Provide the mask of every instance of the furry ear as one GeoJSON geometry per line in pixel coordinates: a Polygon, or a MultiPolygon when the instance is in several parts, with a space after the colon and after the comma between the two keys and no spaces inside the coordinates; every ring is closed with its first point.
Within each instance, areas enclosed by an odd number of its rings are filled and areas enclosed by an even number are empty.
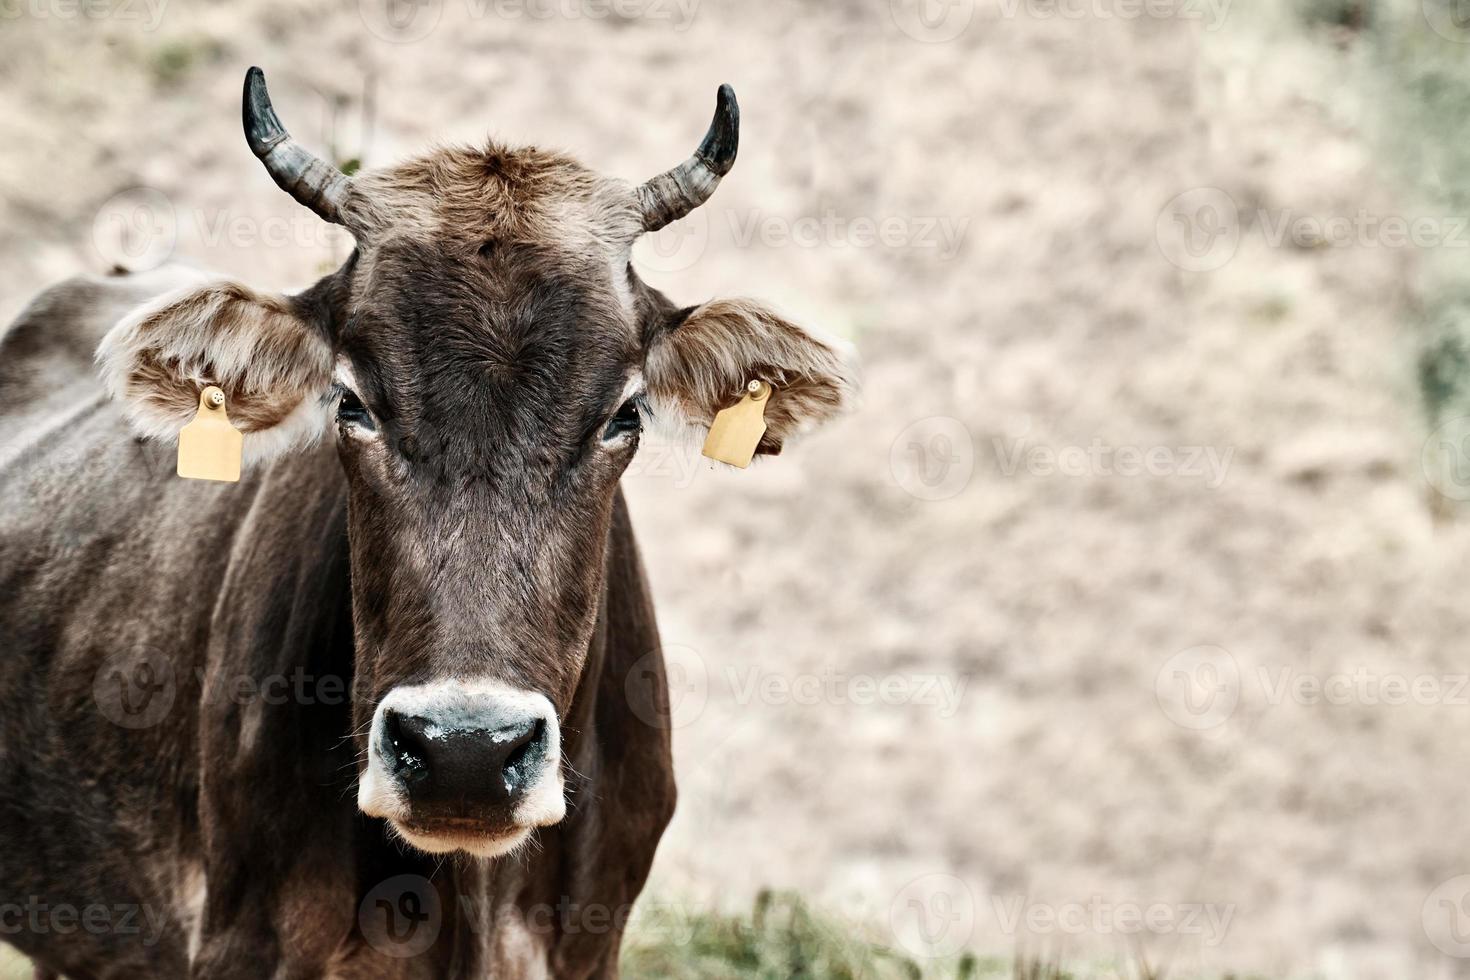
{"type": "Polygon", "coordinates": [[[787,438],[829,420],[850,407],[856,395],[855,358],[849,344],[816,336],[752,300],[714,300],[693,310],[685,320],[653,342],[645,363],[645,379],[656,416],[671,416],[685,426],[707,428],[720,410],[734,405],[743,397],[748,381],[763,379],[775,387],[765,409],[766,432],[756,451],[763,454],[778,454],[787,438]]]}
{"type": "Polygon", "coordinates": [[[170,443],[195,415],[203,388],[212,384],[224,390],[231,424],[243,432],[246,463],[267,460],[318,437],[329,421],[324,398],[331,385],[332,357],[330,345],[320,327],[302,319],[287,297],[261,294],[236,282],[219,281],[188,287],[148,302],[118,322],[104,337],[96,353],[102,377],[111,394],[124,403],[128,417],[141,433],[170,443]]]}

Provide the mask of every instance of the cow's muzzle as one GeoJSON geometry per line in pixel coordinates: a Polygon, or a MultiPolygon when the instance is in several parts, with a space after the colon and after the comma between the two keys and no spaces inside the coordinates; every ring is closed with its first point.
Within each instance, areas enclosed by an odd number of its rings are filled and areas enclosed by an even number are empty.
{"type": "Polygon", "coordinates": [[[375,710],[369,741],[368,764],[359,785],[359,807],[368,815],[386,818],[407,842],[427,852],[440,853],[461,850],[480,856],[498,856],[524,842],[535,827],[555,824],[565,815],[564,786],[561,773],[559,724],[554,708],[544,696],[489,682],[447,682],[394,688],[375,710]]]}

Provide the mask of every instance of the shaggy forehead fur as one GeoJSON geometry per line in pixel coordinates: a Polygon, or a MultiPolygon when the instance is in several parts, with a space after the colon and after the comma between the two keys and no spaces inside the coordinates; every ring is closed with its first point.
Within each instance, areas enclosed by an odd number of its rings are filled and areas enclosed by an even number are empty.
{"type": "Polygon", "coordinates": [[[599,176],[566,157],[532,148],[512,150],[492,144],[481,150],[452,148],[356,179],[354,205],[369,209],[358,261],[352,272],[351,308],[336,345],[350,361],[360,395],[392,431],[426,456],[453,449],[457,466],[487,461],[513,447],[533,453],[551,467],[564,462],[581,446],[590,427],[612,410],[638,355],[638,326],[627,299],[632,290],[627,254],[640,229],[633,190],[628,184],[599,176]]]}
{"type": "Polygon", "coordinates": [[[627,250],[642,228],[635,190],[628,182],[597,175],[569,157],[534,147],[511,148],[490,142],[485,148],[448,147],[393,167],[361,173],[354,178],[354,192],[349,205],[349,221],[371,240],[390,233],[436,242],[447,251],[468,254],[486,243],[535,243],[568,252],[627,250]]]}

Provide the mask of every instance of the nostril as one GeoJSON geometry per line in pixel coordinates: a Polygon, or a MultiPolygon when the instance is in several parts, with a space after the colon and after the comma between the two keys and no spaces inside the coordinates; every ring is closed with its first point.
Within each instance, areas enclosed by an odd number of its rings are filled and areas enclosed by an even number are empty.
{"type": "Polygon", "coordinates": [[[545,722],[541,719],[535,719],[507,743],[508,750],[501,768],[507,794],[513,799],[522,795],[538,774],[539,765],[544,756],[545,738],[545,722]]]}
{"type": "Polygon", "coordinates": [[[383,735],[385,754],[392,763],[395,774],[409,780],[420,780],[428,775],[428,749],[423,720],[400,715],[390,710],[384,713],[383,735]]]}
{"type": "Polygon", "coordinates": [[[544,723],[537,718],[528,729],[510,743],[510,749],[504,765],[505,769],[519,768],[525,763],[532,752],[540,744],[544,723]]]}

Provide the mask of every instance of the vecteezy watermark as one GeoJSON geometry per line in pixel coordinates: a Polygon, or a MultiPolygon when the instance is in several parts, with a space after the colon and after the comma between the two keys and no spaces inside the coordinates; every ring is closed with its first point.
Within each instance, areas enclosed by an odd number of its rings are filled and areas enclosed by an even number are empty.
{"type": "Polygon", "coordinates": [[[1165,204],[1156,222],[1156,241],[1163,256],[1179,268],[1197,272],[1214,271],[1226,265],[1235,255],[1246,231],[1257,233],[1268,248],[1320,249],[1325,248],[1441,248],[1470,249],[1470,217],[1459,215],[1422,215],[1378,214],[1362,208],[1350,214],[1319,215],[1289,208],[1242,211],[1228,193],[1215,187],[1199,187],[1181,193],[1165,204]]]}
{"type": "Polygon", "coordinates": [[[491,902],[472,894],[442,894],[431,880],[416,874],[403,874],[387,879],[370,889],[357,910],[362,935],[375,950],[393,958],[410,958],[427,952],[446,933],[445,925],[452,918],[456,933],[515,935],[545,937],[580,935],[600,936],[623,932],[634,920],[652,921],[652,927],[667,943],[680,944],[688,942],[693,932],[694,911],[673,903],[640,903],[637,909],[630,903],[612,904],[582,901],[566,895],[528,904],[491,902]]]}
{"type": "Polygon", "coordinates": [[[792,217],[768,213],[758,209],[743,212],[727,212],[733,239],[737,247],[748,247],[757,241],[769,248],[792,246],[802,248],[874,248],[933,250],[940,259],[949,260],[958,252],[970,222],[970,216],[845,216],[828,207],[819,215],[792,217]]]}
{"type": "Polygon", "coordinates": [[[163,720],[173,706],[176,690],[175,671],[171,657],[162,651],[145,646],[137,647],[123,646],[113,651],[106,657],[94,676],[93,697],[101,714],[114,724],[127,729],[148,729],[163,720]]]}
{"type": "Polygon", "coordinates": [[[581,935],[600,936],[623,932],[636,920],[654,930],[665,943],[681,946],[692,938],[697,911],[677,903],[665,902],[618,903],[612,904],[580,900],[563,894],[550,901],[488,904],[484,898],[461,893],[455,900],[455,913],[459,921],[474,933],[493,932],[550,937],[581,935]]]}
{"type": "MultiPolygon", "coordinates": [[[[598,21],[613,19],[666,24],[677,33],[687,30],[696,16],[699,0],[454,0],[463,5],[465,16],[474,21],[493,19],[509,21],[598,21]]],[[[415,43],[431,35],[443,20],[447,0],[358,0],[359,15],[369,32],[383,40],[395,43],[415,43]]]]}
{"type": "Polygon", "coordinates": [[[965,489],[973,473],[975,458],[973,439],[967,427],[957,419],[945,416],[931,416],[910,424],[899,433],[890,447],[890,473],[899,487],[921,500],[936,501],[953,497],[965,489]]]}
{"type": "Polygon", "coordinates": [[[27,18],[42,20],[70,21],[79,19],[108,20],[137,23],[145,31],[153,31],[160,25],[169,0],[0,0],[0,21],[27,18]]]}
{"type": "Polygon", "coordinates": [[[105,202],[94,218],[92,233],[93,247],[105,264],[143,273],[170,260],[182,238],[210,249],[229,247],[244,249],[271,248],[334,250],[350,242],[350,232],[299,209],[288,215],[258,215],[230,210],[197,208],[181,212],[165,194],[153,188],[141,187],[122,191],[105,202]]]}
{"type": "Polygon", "coordinates": [[[645,436],[639,446],[637,453],[624,472],[624,478],[665,481],[677,489],[685,489],[692,485],[701,472],[709,472],[709,461],[693,452],[686,446],[662,440],[652,433],[645,432],[645,436]]]}
{"type": "Polygon", "coordinates": [[[433,946],[443,925],[443,908],[438,890],[431,881],[419,875],[403,874],[388,879],[371,888],[361,901],[358,912],[358,922],[362,936],[378,953],[395,958],[407,958],[420,955],[433,946]]]}
{"type": "Polygon", "coordinates": [[[704,207],[654,233],[642,236],[634,245],[633,256],[638,267],[669,273],[686,270],[702,257],[710,242],[712,215],[722,216],[731,241],[738,248],[752,247],[822,249],[911,249],[931,253],[943,262],[953,258],[960,251],[971,220],[969,216],[922,215],[845,215],[830,207],[820,213],[793,216],[777,214],[758,209],[719,210],[704,207]]]}
{"type": "Polygon", "coordinates": [[[709,692],[708,672],[703,659],[694,648],[680,644],[664,644],[662,649],[643,654],[625,676],[625,696],[635,715],[646,724],[656,728],[679,729],[691,724],[701,716],[707,703],[709,692]],[[665,689],[660,686],[660,670],[663,674],[665,689]]]}
{"type": "Polygon", "coordinates": [[[1290,666],[1269,667],[1261,666],[1256,673],[1265,705],[1276,706],[1284,704],[1344,706],[1470,706],[1470,673],[1412,674],[1373,671],[1361,666],[1348,670],[1320,674],[1302,671],[1290,666]]]}
{"type": "Polygon", "coordinates": [[[963,699],[968,679],[940,673],[852,673],[831,669],[802,672],[773,671],[756,665],[730,665],[712,672],[697,649],[681,644],[667,644],[659,651],[650,652],[638,660],[625,678],[625,695],[632,710],[645,723],[655,727],[683,728],[700,719],[709,702],[713,688],[723,692],[726,700],[742,707],[760,704],[774,706],[914,706],[932,709],[943,719],[955,715],[963,699]],[[667,679],[667,702],[662,696],[658,673],[661,666],[667,679]]]}
{"type": "Polygon", "coordinates": [[[160,191],[147,187],[136,187],[119,192],[107,200],[98,211],[93,222],[92,239],[95,250],[105,264],[138,272],[147,271],[163,264],[172,256],[178,237],[178,224],[176,211],[171,200],[160,191]]]}
{"type": "Polygon", "coordinates": [[[95,902],[79,906],[68,903],[51,903],[33,895],[24,902],[0,902],[0,935],[13,936],[21,934],[44,935],[70,935],[81,933],[93,936],[117,936],[138,937],[143,946],[152,947],[158,943],[168,919],[165,910],[155,908],[148,904],[95,902]]]}
{"type": "Polygon", "coordinates": [[[688,215],[667,225],[655,232],[640,236],[633,246],[632,257],[638,268],[665,273],[681,272],[695,264],[708,248],[710,230],[707,210],[697,208],[688,215]]]}
{"type": "Polygon", "coordinates": [[[963,34],[974,16],[974,0],[890,0],[890,12],[895,24],[903,33],[916,40],[928,43],[941,43],[953,40],[963,34]]]}
{"type": "Polygon", "coordinates": [[[349,696],[349,684],[346,678],[334,674],[317,675],[298,665],[288,673],[273,673],[260,676],[241,674],[209,675],[204,668],[196,668],[195,677],[205,704],[231,704],[242,706],[258,703],[273,706],[289,704],[330,706],[346,704],[349,696]]]}
{"type": "Polygon", "coordinates": [[[1447,421],[1439,426],[1426,438],[1421,451],[1421,469],[1429,485],[1442,496],[1459,502],[1470,501],[1470,417],[1461,416],[1447,421]]]}
{"type": "Polygon", "coordinates": [[[1364,666],[1324,672],[1307,671],[1293,665],[1258,665],[1254,671],[1243,672],[1232,654],[1221,647],[1205,645],[1182,650],[1168,658],[1155,676],[1155,694],[1161,710],[1176,724],[1196,731],[1216,728],[1232,718],[1242,700],[1266,709],[1289,704],[1310,707],[1432,707],[1437,706],[1470,707],[1470,673],[1408,673],[1372,670],[1364,666]]]}
{"type": "Polygon", "coordinates": [[[893,934],[904,949],[917,958],[951,957],[964,948],[974,931],[977,911],[974,893],[962,879],[947,873],[934,873],[915,878],[899,891],[890,905],[889,920],[893,934]]]}
{"type": "Polygon", "coordinates": [[[940,718],[951,718],[960,706],[969,679],[940,673],[851,674],[832,670],[787,674],[769,671],[756,666],[743,667],[731,666],[724,670],[724,680],[733,694],[735,703],[744,706],[756,703],[771,705],[897,706],[911,705],[935,708],[940,718]]]}
{"type": "Polygon", "coordinates": [[[1223,25],[1233,0],[999,0],[1000,16],[1007,21],[1023,17],[1039,20],[1056,19],[1078,21],[1083,20],[1106,21],[1172,20],[1201,22],[1205,31],[1216,31],[1223,25]]]}
{"type": "Polygon", "coordinates": [[[1069,901],[1054,903],[1033,901],[1025,895],[990,895],[990,907],[1002,932],[1011,935],[1024,934],[1034,936],[1122,935],[1129,936],[1146,934],[1200,937],[1204,946],[1215,947],[1224,941],[1236,910],[1235,904],[1116,901],[1093,895],[1083,901],[1069,901]]]}
{"type": "Polygon", "coordinates": [[[1173,477],[1201,480],[1208,489],[1218,489],[1225,480],[1234,451],[1234,447],[1196,446],[1111,446],[1095,438],[1086,446],[1066,446],[1032,445],[1024,438],[1005,439],[997,436],[991,441],[1001,473],[1009,478],[1023,471],[1031,476],[1047,477],[1058,475],[1070,477],[1136,477],[1140,476],[1173,477]]]}
{"type": "Polygon", "coordinates": [[[1201,645],[1182,650],[1168,658],[1156,674],[1155,691],[1157,703],[1168,718],[1182,727],[1195,730],[1211,729],[1225,722],[1234,712],[1240,696],[1240,670],[1234,658],[1224,647],[1201,645]]]}
{"type": "Polygon", "coordinates": [[[1239,211],[1232,197],[1220,188],[1202,187],[1185,191],[1167,202],[1156,220],[1155,239],[1165,259],[1182,269],[1199,272],[1216,270],[1230,261],[1239,247],[1240,235],[1239,211]]]}
{"type": "Polygon", "coordinates": [[[1039,901],[1023,893],[978,895],[976,890],[954,874],[936,873],[913,879],[898,892],[889,908],[890,926],[901,947],[917,958],[952,957],[963,949],[979,925],[986,924],[1011,937],[1165,935],[1198,937],[1203,945],[1213,947],[1224,943],[1237,909],[1233,903],[1117,900],[1099,895],[1068,901],[1039,901]]]}
{"type": "Polygon", "coordinates": [[[277,248],[326,249],[350,242],[350,232],[341,226],[323,221],[317,216],[298,209],[287,215],[272,215],[264,217],[225,210],[194,209],[190,214],[194,233],[204,246],[211,249],[226,246],[238,248],[277,248]]]}
{"type": "Polygon", "coordinates": [[[1445,39],[1458,43],[1470,43],[1470,4],[1463,0],[1421,0],[1421,10],[1426,21],[1434,32],[1445,39]]]}
{"type": "Polygon", "coordinates": [[[1451,957],[1470,958],[1470,874],[1462,874],[1443,881],[1427,895],[1421,909],[1421,921],[1426,936],[1439,951],[1451,957]]]}
{"type": "MultiPolygon", "coordinates": [[[[1228,15],[1232,0],[998,0],[998,16],[1001,21],[1024,19],[1040,21],[1136,21],[1142,19],[1191,21],[1200,22],[1207,31],[1218,31],[1228,15]]],[[[975,0],[890,0],[890,14],[898,29],[913,39],[928,43],[941,43],[954,40],[966,31],[974,17],[975,0]]]]}
{"type": "Polygon", "coordinates": [[[210,673],[203,667],[195,667],[192,673],[176,671],[171,657],[160,651],[145,647],[135,650],[124,648],[109,655],[94,675],[93,698],[103,716],[121,727],[132,729],[149,728],[162,722],[176,702],[180,679],[191,679],[200,702],[207,705],[342,705],[349,701],[350,687],[347,678],[332,674],[316,674],[300,666],[285,672],[260,675],[210,673]]]}

